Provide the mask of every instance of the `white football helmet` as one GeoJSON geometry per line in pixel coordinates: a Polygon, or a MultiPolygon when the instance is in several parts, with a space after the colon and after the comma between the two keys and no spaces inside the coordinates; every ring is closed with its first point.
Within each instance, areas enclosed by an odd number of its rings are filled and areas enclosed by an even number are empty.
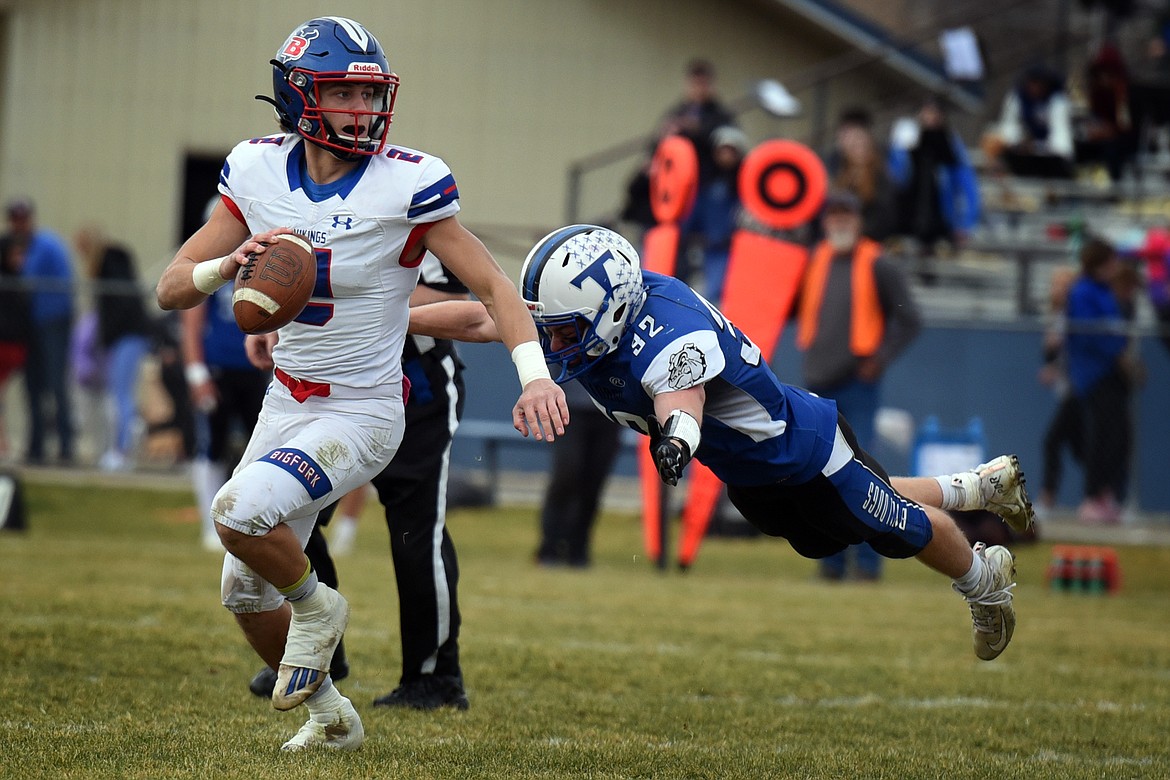
{"type": "Polygon", "coordinates": [[[638,254],[631,244],[616,232],[596,225],[578,224],[556,230],[539,241],[525,259],[521,272],[521,293],[536,323],[544,351],[555,381],[561,383],[578,376],[618,345],[626,327],[643,303],[645,292],[638,254]],[[577,330],[577,342],[558,350],[552,350],[550,329],[573,324],[577,330]]]}

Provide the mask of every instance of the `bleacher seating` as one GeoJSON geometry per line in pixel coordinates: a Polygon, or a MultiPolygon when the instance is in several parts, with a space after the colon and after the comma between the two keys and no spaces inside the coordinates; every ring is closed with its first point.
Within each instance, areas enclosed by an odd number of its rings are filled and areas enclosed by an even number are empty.
{"type": "Polygon", "coordinates": [[[935,258],[928,269],[918,268],[910,258],[905,261],[914,285],[916,297],[929,319],[973,319],[1009,322],[1044,314],[1052,270],[1076,264],[1077,237],[1084,231],[1101,234],[1118,244],[1131,241],[1151,226],[1170,224],[1170,166],[1153,158],[1142,160],[1142,176],[1130,175],[1113,185],[1103,172],[1088,168],[1078,180],[1049,180],[1024,178],[989,169],[977,148],[970,153],[979,175],[984,221],[964,246],[945,257],[935,258]],[[930,270],[928,284],[923,271],[930,270]]]}

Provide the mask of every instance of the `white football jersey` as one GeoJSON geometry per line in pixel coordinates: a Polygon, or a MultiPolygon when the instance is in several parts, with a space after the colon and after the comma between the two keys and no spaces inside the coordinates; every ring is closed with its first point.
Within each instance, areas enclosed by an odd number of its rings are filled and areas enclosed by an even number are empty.
{"type": "Polygon", "coordinates": [[[304,141],[295,135],[280,134],[239,143],[229,155],[220,176],[219,188],[227,205],[252,233],[288,226],[311,243],[316,250],[318,279],[310,302],[296,320],[281,329],[273,358],[278,368],[298,379],[356,389],[371,389],[371,397],[401,395],[401,353],[408,323],[408,299],[418,280],[421,255],[409,263],[428,224],[458,213],[458,190],[450,170],[442,160],[414,150],[389,146],[377,156],[363,158],[354,170],[337,182],[321,186],[309,179],[305,165],[304,141]]]}

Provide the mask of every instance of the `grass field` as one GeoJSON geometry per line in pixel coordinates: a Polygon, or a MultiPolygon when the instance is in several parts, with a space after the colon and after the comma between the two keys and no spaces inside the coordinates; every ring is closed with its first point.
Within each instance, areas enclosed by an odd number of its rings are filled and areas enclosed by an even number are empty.
{"type": "Polygon", "coordinates": [[[277,747],[303,723],[305,712],[278,713],[245,690],[257,664],[218,598],[219,560],[202,550],[187,494],[30,484],[31,530],[0,535],[0,651],[5,673],[0,711],[0,777],[13,778],[771,778],[1170,778],[1170,548],[1120,547],[1125,589],[1114,597],[1054,594],[1043,585],[1048,545],[1019,548],[1018,626],[1013,645],[994,663],[977,662],[971,650],[968,611],[946,582],[914,561],[891,562],[880,585],[826,585],[812,579],[813,565],[776,540],[709,540],[692,572],[660,574],[642,556],[639,525],[631,516],[606,515],[596,534],[596,565],[588,571],[540,570],[529,562],[536,532],[533,509],[461,511],[449,518],[462,566],[463,664],[472,706],[469,712],[405,713],[371,708],[371,700],[394,686],[398,671],[397,619],[385,529],[370,506],[355,554],[340,561],[342,584],[354,609],[347,640],[354,672],[341,686],[363,715],[368,740],[357,754],[281,754],[277,747]]]}

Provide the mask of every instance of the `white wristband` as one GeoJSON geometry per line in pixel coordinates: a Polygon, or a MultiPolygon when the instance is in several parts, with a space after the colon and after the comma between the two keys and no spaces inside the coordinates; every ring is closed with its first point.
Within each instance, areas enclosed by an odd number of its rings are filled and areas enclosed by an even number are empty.
{"type": "Polygon", "coordinates": [[[226,256],[197,263],[193,268],[192,275],[192,280],[196,289],[205,294],[210,295],[229,281],[221,276],[219,268],[226,256]]]}
{"type": "Polygon", "coordinates": [[[526,387],[529,382],[538,379],[551,379],[542,348],[537,342],[530,341],[519,344],[512,352],[511,356],[516,368],[522,387],[526,387]]]}
{"type": "Polygon", "coordinates": [[[697,450],[701,439],[700,427],[696,419],[689,413],[676,409],[671,412],[662,428],[663,437],[680,439],[689,447],[689,455],[693,456],[697,450]]]}
{"type": "Polygon", "coordinates": [[[200,385],[206,383],[211,379],[211,375],[207,366],[203,363],[190,363],[185,366],[185,374],[186,380],[189,385],[200,385]]]}

